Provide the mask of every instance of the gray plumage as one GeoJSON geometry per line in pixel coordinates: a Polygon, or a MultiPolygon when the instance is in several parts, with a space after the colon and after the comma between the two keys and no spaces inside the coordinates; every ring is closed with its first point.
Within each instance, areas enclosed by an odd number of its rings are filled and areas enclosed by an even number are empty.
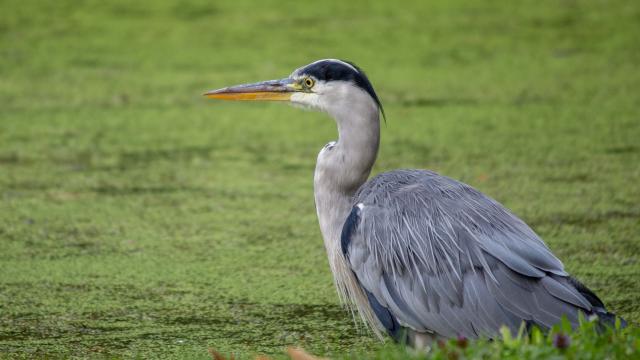
{"type": "Polygon", "coordinates": [[[498,203],[469,186],[430,171],[414,170],[399,170],[381,174],[364,184],[352,198],[359,220],[348,234],[344,232],[343,251],[361,286],[369,292],[409,331],[431,333],[443,337],[465,336],[471,338],[480,336],[495,337],[503,324],[517,332],[523,321],[546,329],[559,322],[564,314],[573,325],[578,324],[578,313],[607,315],[604,308],[592,305],[570,281],[561,263],[538,236],[522,221],[498,203]]]}
{"type": "Polygon", "coordinates": [[[516,332],[523,324],[549,328],[566,316],[573,326],[578,324],[579,314],[599,317],[601,323],[611,324],[616,320],[596,295],[566,273],[562,264],[533,230],[501,205],[468,185],[430,171],[418,170],[399,170],[381,174],[367,181],[379,148],[381,103],[364,72],[353,64],[334,59],[324,59],[297,69],[286,79],[219,89],[205,94],[211,98],[246,100],[288,100],[295,104],[324,111],[335,119],[340,139],[325,145],[318,155],[314,177],[314,193],[318,218],[339,298],[359,313],[363,321],[380,337],[385,331],[398,340],[404,338],[415,347],[427,346],[433,339],[459,336],[496,338],[502,325],[516,332]]]}

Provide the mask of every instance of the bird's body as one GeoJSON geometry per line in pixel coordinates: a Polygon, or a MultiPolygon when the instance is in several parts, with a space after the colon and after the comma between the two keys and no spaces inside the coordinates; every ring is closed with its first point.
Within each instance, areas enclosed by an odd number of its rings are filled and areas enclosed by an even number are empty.
{"type": "Polygon", "coordinates": [[[597,296],[566,273],[562,264],[533,230],[499,203],[467,185],[433,172],[422,170],[398,170],[380,174],[367,182],[379,148],[381,103],[363,72],[352,64],[332,59],[318,61],[298,69],[287,79],[215,90],[206,95],[215,98],[241,100],[284,100],[325,111],[337,121],[339,140],[328,144],[319,152],[314,177],[314,190],[317,213],[334,280],[342,301],[355,307],[364,321],[378,335],[385,331],[397,340],[403,338],[416,347],[423,346],[435,338],[464,337],[497,337],[503,325],[517,332],[522,324],[550,328],[564,316],[574,325],[578,324],[579,314],[590,316],[597,315],[603,323],[612,323],[616,317],[607,311],[597,296]]]}
{"type": "Polygon", "coordinates": [[[378,319],[386,319],[380,325],[395,338],[406,335],[409,342],[419,344],[440,337],[495,337],[503,324],[516,333],[522,323],[548,329],[565,317],[576,326],[581,312],[586,317],[597,315],[606,321],[612,321],[613,317],[595,295],[566,273],[561,262],[555,257],[541,239],[522,221],[498,203],[470,186],[430,171],[418,170],[398,170],[379,175],[363,185],[353,198],[354,205],[341,234],[341,250],[367,296],[378,319]]]}

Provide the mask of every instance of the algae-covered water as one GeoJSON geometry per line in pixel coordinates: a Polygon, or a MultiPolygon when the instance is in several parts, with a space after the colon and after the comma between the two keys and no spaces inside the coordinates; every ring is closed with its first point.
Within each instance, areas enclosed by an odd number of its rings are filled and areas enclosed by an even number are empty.
{"type": "Polygon", "coordinates": [[[373,351],[381,346],[354,324],[350,314],[338,305],[316,219],[312,193],[312,175],[317,151],[336,136],[334,125],[326,116],[275,104],[219,103],[202,99],[203,91],[231,84],[284,77],[297,67],[320,58],[345,58],[366,69],[385,107],[387,118],[375,173],[396,168],[428,168],[467,182],[500,201],[534,227],[571,272],[599,294],[611,309],[637,324],[640,320],[640,262],[640,118],[638,114],[640,74],[640,7],[634,1],[405,2],[161,1],[23,1],[0,2],[0,357],[80,357],[209,358],[208,347],[246,359],[257,354],[279,355],[287,345],[299,345],[317,354],[332,356],[373,351]]]}

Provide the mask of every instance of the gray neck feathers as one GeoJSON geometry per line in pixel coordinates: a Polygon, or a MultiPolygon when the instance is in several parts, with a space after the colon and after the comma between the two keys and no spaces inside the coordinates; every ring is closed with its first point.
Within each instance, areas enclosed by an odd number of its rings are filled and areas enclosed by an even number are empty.
{"type": "Polygon", "coordinates": [[[367,179],[375,162],[379,146],[380,134],[379,109],[376,103],[362,90],[350,96],[347,104],[341,104],[328,108],[327,112],[335,118],[338,127],[339,137],[338,141],[326,145],[318,155],[314,179],[314,191],[319,220],[325,241],[340,241],[334,236],[340,233],[342,226],[351,207],[351,198],[359,188],[367,179]]]}
{"type": "MultiPolygon", "coordinates": [[[[379,108],[368,94],[357,93],[347,102],[324,109],[334,117],[337,123],[339,138],[337,142],[327,144],[318,156],[314,178],[314,189],[317,213],[331,269],[334,275],[335,284],[342,302],[355,306],[366,302],[366,296],[358,285],[341,251],[340,233],[352,206],[352,197],[361,185],[367,180],[377,155],[380,137],[379,108]]],[[[375,320],[369,308],[358,309],[364,323],[373,324],[375,320]]],[[[374,328],[374,332],[379,336],[381,335],[374,328]]]]}
{"type": "Polygon", "coordinates": [[[358,189],[368,178],[376,158],[380,141],[380,118],[378,106],[366,92],[351,90],[343,93],[341,98],[328,101],[328,105],[323,108],[337,121],[339,137],[337,141],[326,145],[319,154],[314,177],[314,189],[318,219],[329,261],[340,297],[345,303],[357,296],[362,296],[344,259],[340,246],[340,235],[345,221],[352,207],[352,197],[358,189]]]}

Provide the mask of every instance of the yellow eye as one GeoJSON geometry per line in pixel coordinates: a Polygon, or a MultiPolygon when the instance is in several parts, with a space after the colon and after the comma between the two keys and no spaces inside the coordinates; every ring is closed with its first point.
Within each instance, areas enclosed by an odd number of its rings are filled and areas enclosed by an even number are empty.
{"type": "Polygon", "coordinates": [[[304,84],[306,88],[310,88],[313,87],[314,83],[314,80],[312,78],[308,77],[304,79],[304,84]]]}

